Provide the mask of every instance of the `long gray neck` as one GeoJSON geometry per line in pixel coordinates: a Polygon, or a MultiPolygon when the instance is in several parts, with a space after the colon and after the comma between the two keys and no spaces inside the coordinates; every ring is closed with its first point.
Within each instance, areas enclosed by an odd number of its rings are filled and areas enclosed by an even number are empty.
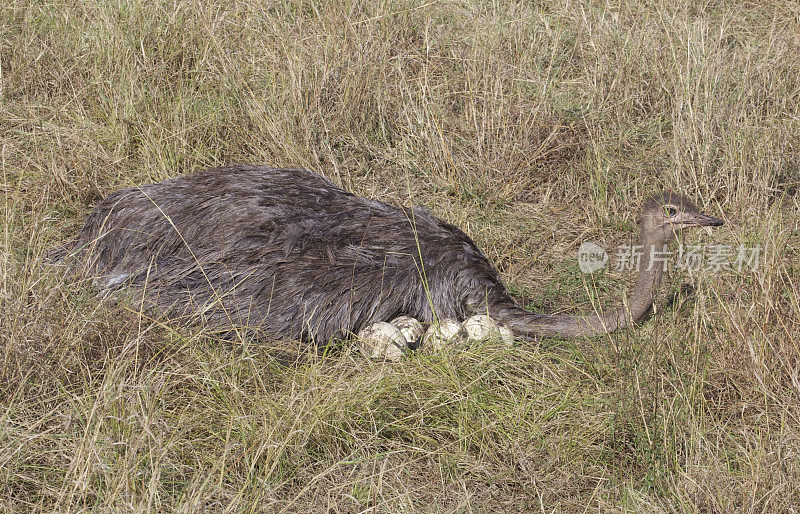
{"type": "Polygon", "coordinates": [[[503,302],[489,307],[489,313],[496,319],[510,326],[516,334],[531,337],[569,337],[588,336],[615,331],[637,323],[645,318],[653,304],[656,292],[663,275],[663,263],[653,259],[653,252],[662,252],[665,248],[665,241],[644,241],[642,249],[642,254],[639,261],[639,272],[634,289],[627,302],[612,312],[589,315],[548,315],[531,313],[514,303],[503,302]]]}

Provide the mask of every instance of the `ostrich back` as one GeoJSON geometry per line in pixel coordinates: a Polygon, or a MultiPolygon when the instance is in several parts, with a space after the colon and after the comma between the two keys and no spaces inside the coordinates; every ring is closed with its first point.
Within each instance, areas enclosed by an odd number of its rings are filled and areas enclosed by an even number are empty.
{"type": "Polygon", "coordinates": [[[153,303],[172,316],[198,320],[220,327],[247,326],[272,335],[322,341],[345,336],[374,321],[386,321],[403,313],[430,322],[435,316],[461,319],[493,302],[510,301],[495,269],[463,231],[435,217],[422,208],[400,208],[345,192],[317,174],[304,170],[283,170],[241,165],[206,170],[160,183],[125,189],[110,195],[92,211],[79,235],[64,248],[109,290],[134,285],[153,303]]]}

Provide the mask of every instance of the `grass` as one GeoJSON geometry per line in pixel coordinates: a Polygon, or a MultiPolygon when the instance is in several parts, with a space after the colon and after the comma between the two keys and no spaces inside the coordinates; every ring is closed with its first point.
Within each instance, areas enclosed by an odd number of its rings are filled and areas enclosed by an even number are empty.
{"type": "Polygon", "coordinates": [[[572,511],[788,512],[800,508],[800,275],[798,235],[800,168],[800,9],[794,1],[642,2],[396,1],[61,1],[7,0],[0,5],[0,168],[2,175],[0,294],[0,510],[11,511],[572,511]],[[637,206],[648,193],[668,188],[683,192],[729,223],[712,235],[691,234],[685,243],[761,246],[757,270],[671,271],[666,291],[690,282],[695,289],[636,330],[604,337],[507,348],[487,343],[449,354],[413,356],[396,365],[365,362],[349,352],[329,356],[294,342],[220,341],[201,327],[178,328],[141,311],[138,302],[96,298],[90,284],[69,282],[42,260],[45,252],[74,232],[101,197],[118,189],[232,161],[311,168],[356,193],[398,204],[421,204],[463,228],[485,251],[523,302],[545,311],[587,311],[595,303],[610,306],[628,289],[632,277],[613,270],[588,278],[578,271],[576,253],[581,241],[594,240],[612,249],[633,237],[637,206]]]}

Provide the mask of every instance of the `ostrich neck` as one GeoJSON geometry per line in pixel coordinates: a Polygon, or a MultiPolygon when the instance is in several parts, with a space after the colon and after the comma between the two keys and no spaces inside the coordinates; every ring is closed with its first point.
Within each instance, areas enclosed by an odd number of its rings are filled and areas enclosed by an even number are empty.
{"type": "Polygon", "coordinates": [[[653,303],[657,289],[663,276],[663,263],[658,258],[658,252],[663,251],[666,241],[640,236],[641,254],[638,263],[639,273],[632,293],[627,301],[614,311],[591,315],[548,315],[531,313],[513,303],[503,302],[490,308],[490,313],[501,321],[507,324],[518,334],[533,337],[569,337],[588,336],[616,331],[641,321],[648,313],[653,303]]]}

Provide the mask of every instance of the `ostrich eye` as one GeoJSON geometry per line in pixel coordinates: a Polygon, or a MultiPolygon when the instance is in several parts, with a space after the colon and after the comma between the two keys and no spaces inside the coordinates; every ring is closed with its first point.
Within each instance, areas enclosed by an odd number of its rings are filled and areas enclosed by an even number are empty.
{"type": "Polygon", "coordinates": [[[678,212],[678,210],[676,208],[672,207],[667,207],[666,206],[665,211],[668,217],[672,217],[675,216],[678,212]]]}

